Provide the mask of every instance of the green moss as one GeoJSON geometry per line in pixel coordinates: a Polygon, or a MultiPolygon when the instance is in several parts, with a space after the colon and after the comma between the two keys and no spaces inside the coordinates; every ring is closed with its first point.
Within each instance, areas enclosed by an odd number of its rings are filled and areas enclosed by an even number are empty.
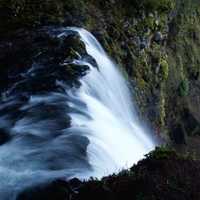
{"type": "Polygon", "coordinates": [[[161,90],[160,100],[159,105],[160,120],[160,125],[163,127],[165,124],[165,119],[166,115],[165,108],[165,104],[166,104],[163,90],[161,90]]]}
{"type": "Polygon", "coordinates": [[[161,72],[162,76],[162,80],[167,80],[169,73],[169,66],[167,61],[163,58],[161,58],[160,63],[161,72]]]}
{"type": "Polygon", "coordinates": [[[159,44],[155,43],[153,43],[150,50],[149,51],[149,55],[151,56],[152,62],[153,65],[157,65],[160,64],[160,60],[162,56],[162,48],[159,44]]]}
{"type": "Polygon", "coordinates": [[[187,80],[186,78],[182,80],[179,86],[179,95],[182,97],[184,97],[188,95],[189,93],[189,83],[188,78],[187,80]]]}
{"type": "Polygon", "coordinates": [[[175,1],[173,0],[143,0],[144,7],[146,10],[151,12],[152,11],[167,12],[168,12],[173,9],[174,9],[175,5],[175,1]]]}
{"type": "Polygon", "coordinates": [[[156,27],[155,21],[155,17],[151,15],[150,15],[146,17],[137,23],[136,29],[138,33],[142,34],[146,36],[150,35],[150,31],[148,30],[154,31],[156,27]]]}
{"type": "Polygon", "coordinates": [[[162,159],[166,159],[170,158],[177,157],[177,155],[175,151],[169,147],[167,146],[163,146],[159,147],[156,147],[155,150],[154,150],[144,156],[147,156],[145,157],[151,159],[155,159],[159,160],[162,159]]]}
{"type": "Polygon", "coordinates": [[[51,0],[34,0],[36,1],[30,0],[4,0],[0,2],[0,23],[1,25],[0,30],[0,34],[5,34],[16,30],[20,28],[33,28],[37,26],[44,25],[58,24],[63,23],[66,15],[71,15],[81,17],[83,16],[84,9],[86,8],[86,1],[80,0],[55,0],[57,1],[51,0]]]}
{"type": "Polygon", "coordinates": [[[147,12],[159,11],[160,12],[168,12],[173,9],[174,9],[175,5],[175,0],[123,0],[124,4],[125,4],[132,8],[135,8],[135,10],[139,11],[139,8],[141,12],[141,9],[145,10],[147,12]]]}
{"type": "Polygon", "coordinates": [[[137,84],[138,86],[141,90],[145,89],[147,85],[146,81],[142,78],[138,78],[137,80],[137,84]]]}
{"type": "Polygon", "coordinates": [[[148,85],[151,79],[153,78],[151,69],[148,62],[148,54],[145,52],[141,52],[141,53],[137,59],[136,64],[134,67],[134,75],[136,79],[138,87],[141,89],[144,89],[149,86],[148,85]]]}

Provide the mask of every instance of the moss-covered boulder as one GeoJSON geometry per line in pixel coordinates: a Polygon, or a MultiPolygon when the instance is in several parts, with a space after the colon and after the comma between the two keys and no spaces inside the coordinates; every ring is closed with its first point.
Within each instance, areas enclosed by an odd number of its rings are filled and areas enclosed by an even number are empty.
{"type": "Polygon", "coordinates": [[[82,58],[95,63],[91,57],[87,54],[84,43],[80,39],[77,33],[68,31],[61,29],[55,29],[52,27],[47,27],[43,29],[31,30],[24,32],[20,32],[10,39],[9,42],[5,41],[0,41],[0,53],[1,51],[0,61],[1,65],[0,70],[1,71],[0,86],[1,91],[5,91],[10,87],[9,94],[16,94],[20,92],[37,93],[44,91],[55,91],[59,88],[55,81],[64,81],[70,86],[79,85],[79,78],[85,75],[90,67],[72,64],[73,60],[82,58]],[[62,37],[57,37],[60,33],[64,33],[62,37]],[[65,32],[69,34],[65,35],[65,32]]]}

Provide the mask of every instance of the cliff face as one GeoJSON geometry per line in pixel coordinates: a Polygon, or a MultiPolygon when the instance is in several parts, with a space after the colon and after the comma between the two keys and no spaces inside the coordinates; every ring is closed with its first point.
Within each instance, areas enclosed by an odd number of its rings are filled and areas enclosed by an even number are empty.
{"type": "MultiPolygon", "coordinates": [[[[131,83],[130,87],[134,88],[133,95],[137,103],[142,121],[147,121],[158,136],[165,139],[169,143],[173,143],[182,151],[188,150],[196,152],[200,154],[199,144],[200,126],[200,91],[200,79],[199,75],[200,67],[199,48],[200,42],[200,4],[198,0],[132,0],[109,0],[105,1],[85,0],[77,0],[69,1],[63,0],[53,1],[10,0],[0,1],[0,33],[1,37],[0,41],[1,61],[2,83],[5,83],[9,67],[19,66],[21,61],[8,58],[9,54],[5,54],[5,49],[12,51],[12,47],[18,50],[26,46],[23,39],[24,35],[28,31],[34,34],[37,30],[43,26],[81,26],[94,33],[104,46],[109,53],[121,67],[127,77],[131,83]],[[10,59],[9,64],[5,69],[4,61],[10,59]]],[[[27,61],[33,55],[31,50],[30,54],[26,54],[27,61]]],[[[19,56],[23,57],[23,52],[19,56]]]]}

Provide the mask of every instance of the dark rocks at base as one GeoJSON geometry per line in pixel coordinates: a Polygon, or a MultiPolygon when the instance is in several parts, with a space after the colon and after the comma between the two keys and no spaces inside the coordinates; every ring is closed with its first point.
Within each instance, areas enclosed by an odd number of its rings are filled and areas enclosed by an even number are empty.
{"type": "Polygon", "coordinates": [[[110,176],[102,179],[102,181],[97,181],[95,180],[84,183],[80,189],[78,194],[75,200],[79,200],[92,199],[99,200],[103,199],[108,200],[130,200],[134,199],[151,200],[159,199],[160,200],[167,200],[171,199],[176,200],[195,200],[200,198],[200,194],[199,190],[200,182],[199,180],[200,176],[200,161],[196,161],[189,158],[182,158],[177,156],[175,152],[168,151],[160,149],[161,150],[157,150],[152,154],[147,156],[147,158],[141,161],[136,165],[133,166],[130,171],[123,171],[117,175],[110,176]]]}
{"type": "Polygon", "coordinates": [[[8,132],[4,129],[0,128],[0,145],[2,145],[9,141],[11,138],[11,137],[8,132]]]}
{"type": "Polygon", "coordinates": [[[69,200],[71,199],[71,195],[74,193],[67,182],[60,180],[56,181],[44,186],[38,186],[32,189],[28,189],[20,194],[19,195],[17,198],[17,200],[69,200]]]}
{"type": "Polygon", "coordinates": [[[70,180],[69,181],[70,187],[75,191],[79,189],[82,185],[82,180],[81,182],[78,178],[74,178],[70,180]]]}
{"type": "Polygon", "coordinates": [[[74,199],[77,194],[77,190],[82,186],[82,182],[78,179],[77,178],[73,178],[67,182],[63,180],[56,180],[48,184],[34,187],[29,189],[27,189],[19,194],[17,198],[17,200],[70,200],[74,199]]]}
{"type": "Polygon", "coordinates": [[[84,200],[89,199],[102,200],[113,200],[115,199],[115,195],[113,194],[114,190],[113,192],[108,186],[104,185],[103,181],[93,180],[94,181],[89,181],[84,183],[80,188],[76,196],[74,196],[73,200],[84,200]]]}
{"type": "Polygon", "coordinates": [[[92,199],[97,200],[130,200],[134,199],[151,200],[159,199],[160,200],[196,200],[200,198],[200,193],[199,189],[200,185],[200,160],[194,160],[190,157],[183,157],[176,154],[176,152],[168,148],[160,147],[146,155],[146,158],[140,161],[129,170],[125,170],[116,175],[116,174],[103,178],[102,180],[92,179],[82,182],[76,178],[67,182],[60,180],[54,181],[45,186],[36,187],[35,189],[29,189],[23,192],[18,196],[17,200],[88,200],[92,199]]]}

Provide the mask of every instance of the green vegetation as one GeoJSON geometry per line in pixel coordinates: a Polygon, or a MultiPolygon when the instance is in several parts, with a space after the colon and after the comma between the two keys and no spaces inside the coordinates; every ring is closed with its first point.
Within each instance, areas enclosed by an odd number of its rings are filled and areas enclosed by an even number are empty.
{"type": "Polygon", "coordinates": [[[168,12],[173,9],[175,5],[175,1],[173,0],[123,0],[124,4],[135,7],[135,9],[141,9],[146,11],[149,12],[159,11],[160,12],[168,12]]]}
{"type": "Polygon", "coordinates": [[[180,84],[179,87],[179,93],[181,97],[187,96],[189,92],[189,83],[188,79],[183,79],[180,84]]]}
{"type": "Polygon", "coordinates": [[[150,12],[155,11],[164,12],[168,12],[173,9],[174,9],[175,4],[174,0],[144,0],[140,2],[144,5],[144,7],[145,9],[150,12]]]}
{"type": "Polygon", "coordinates": [[[168,77],[169,73],[169,67],[167,61],[165,59],[161,58],[160,64],[162,77],[163,80],[166,81],[168,77]]]}
{"type": "Polygon", "coordinates": [[[159,114],[160,118],[159,121],[160,125],[164,127],[165,125],[166,110],[165,108],[166,104],[166,102],[164,94],[164,90],[162,88],[160,94],[159,110],[160,112],[159,111],[160,116],[159,114]]]}
{"type": "Polygon", "coordinates": [[[177,157],[177,155],[175,151],[176,150],[174,150],[171,148],[167,146],[163,146],[159,147],[155,147],[157,148],[146,155],[146,158],[151,159],[165,159],[173,157],[177,157]]]}
{"type": "Polygon", "coordinates": [[[90,199],[103,200],[101,199],[111,200],[115,199],[116,200],[130,200],[134,199],[139,200],[153,200],[157,199],[162,200],[176,199],[191,200],[196,200],[196,197],[200,197],[199,186],[199,179],[200,175],[199,170],[199,161],[188,158],[187,159],[176,154],[174,150],[173,150],[168,147],[157,147],[156,150],[147,155],[147,158],[140,161],[129,170],[133,173],[125,172],[121,173],[118,175],[111,175],[105,178],[101,181],[96,180],[83,183],[79,191],[77,196],[79,200],[86,199],[90,199]]]}
{"type": "Polygon", "coordinates": [[[1,25],[0,30],[0,34],[7,34],[20,28],[34,28],[43,25],[51,25],[55,24],[58,25],[64,22],[66,16],[70,16],[72,15],[81,17],[86,4],[81,0],[55,0],[57,1],[51,0],[4,0],[0,2],[0,23],[1,25]]]}

